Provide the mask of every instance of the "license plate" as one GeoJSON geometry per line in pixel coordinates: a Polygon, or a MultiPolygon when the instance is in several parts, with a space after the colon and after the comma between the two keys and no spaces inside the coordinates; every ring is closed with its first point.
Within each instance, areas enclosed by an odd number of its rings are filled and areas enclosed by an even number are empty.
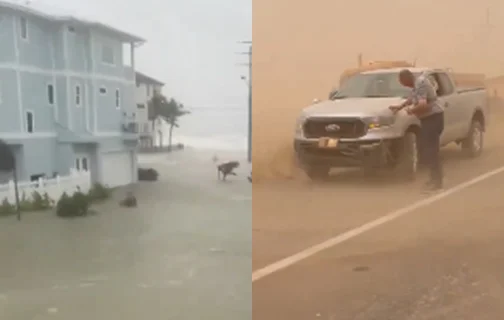
{"type": "Polygon", "coordinates": [[[338,145],[339,140],[335,139],[327,138],[324,137],[319,139],[318,146],[321,148],[336,148],[338,145]]]}

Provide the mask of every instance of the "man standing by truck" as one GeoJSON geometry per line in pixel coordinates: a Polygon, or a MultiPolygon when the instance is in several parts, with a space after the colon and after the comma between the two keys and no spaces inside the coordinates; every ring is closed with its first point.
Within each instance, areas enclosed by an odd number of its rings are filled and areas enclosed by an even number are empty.
{"type": "Polygon", "coordinates": [[[422,74],[417,77],[408,69],[402,69],[399,74],[399,82],[404,86],[412,89],[410,96],[405,102],[397,106],[391,106],[390,110],[395,113],[407,107],[406,111],[408,114],[417,116],[421,122],[421,128],[419,136],[421,158],[424,159],[430,170],[430,179],[427,185],[427,191],[437,191],[443,189],[443,174],[440,153],[440,138],[444,128],[444,111],[438,102],[437,93],[427,74],[422,74]]]}

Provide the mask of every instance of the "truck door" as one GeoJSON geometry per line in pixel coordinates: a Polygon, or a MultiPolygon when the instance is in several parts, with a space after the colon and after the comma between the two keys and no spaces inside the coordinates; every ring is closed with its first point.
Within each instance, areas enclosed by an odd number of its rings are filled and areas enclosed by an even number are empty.
{"type": "Polygon", "coordinates": [[[457,139],[457,133],[461,120],[456,111],[455,105],[458,103],[455,88],[451,80],[447,74],[442,72],[436,72],[431,75],[437,83],[437,93],[440,106],[444,109],[444,130],[441,139],[441,144],[444,145],[457,139]]]}

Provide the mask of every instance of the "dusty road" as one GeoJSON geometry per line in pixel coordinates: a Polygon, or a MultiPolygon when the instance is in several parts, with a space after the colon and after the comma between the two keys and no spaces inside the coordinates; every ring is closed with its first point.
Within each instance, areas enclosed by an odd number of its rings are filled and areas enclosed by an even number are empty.
{"type": "Polygon", "coordinates": [[[121,209],[115,200],[98,207],[99,214],[80,219],[58,219],[53,214],[37,213],[26,214],[20,223],[12,218],[0,219],[0,320],[65,320],[116,319],[127,320],[150,319],[169,320],[217,319],[222,320],[251,319],[251,184],[245,179],[247,169],[242,167],[243,175],[228,183],[217,183],[211,155],[188,151],[150,158],[148,167],[155,167],[161,172],[161,180],[154,183],[141,183],[135,187],[139,203],[139,208],[129,210],[121,209]]]}
{"type": "MultiPolygon", "coordinates": [[[[270,275],[253,282],[253,316],[254,320],[302,319],[351,320],[476,319],[501,319],[504,311],[504,254],[502,248],[504,237],[502,187],[504,183],[504,174],[500,174],[315,255],[270,275]]],[[[258,270],[283,258],[381,217],[390,212],[425,198],[419,191],[424,179],[412,185],[403,185],[378,181],[368,184],[356,172],[345,172],[335,176],[334,180],[323,185],[317,185],[306,181],[263,185],[254,185],[253,256],[253,270],[258,270]]],[[[443,151],[448,188],[504,165],[504,130],[498,126],[503,122],[501,117],[492,121],[492,126],[487,134],[486,149],[480,159],[464,160],[455,145],[443,151]]]]}

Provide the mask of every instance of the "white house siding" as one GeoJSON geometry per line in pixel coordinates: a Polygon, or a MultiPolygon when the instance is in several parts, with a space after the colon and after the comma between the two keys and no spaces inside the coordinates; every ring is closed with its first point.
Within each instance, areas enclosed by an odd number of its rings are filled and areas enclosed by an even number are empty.
{"type": "Polygon", "coordinates": [[[34,125],[34,133],[49,132],[54,132],[54,114],[56,108],[55,104],[51,105],[49,102],[47,88],[48,84],[53,84],[53,78],[48,74],[43,74],[31,72],[20,72],[21,79],[20,83],[21,87],[22,103],[22,120],[24,131],[26,131],[26,112],[29,111],[33,113],[34,125]]]}
{"type": "Polygon", "coordinates": [[[89,132],[89,121],[91,102],[88,96],[89,87],[86,80],[81,77],[70,77],[70,84],[71,96],[69,109],[71,113],[70,121],[72,125],[71,126],[72,131],[79,134],[85,134],[89,132]],[[76,88],[79,87],[80,93],[79,104],[76,103],[76,88]]]}
{"type": "Polygon", "coordinates": [[[45,175],[51,178],[56,171],[56,137],[38,137],[31,139],[24,139],[21,151],[20,149],[22,162],[19,164],[23,166],[22,175],[18,178],[23,181],[30,180],[31,175],[45,175]]]}
{"type": "Polygon", "coordinates": [[[19,108],[18,103],[16,73],[13,69],[0,69],[0,132],[21,132],[21,123],[19,120],[19,108]]]}
{"type": "Polygon", "coordinates": [[[148,98],[147,93],[146,84],[140,83],[139,84],[135,86],[135,99],[137,107],[137,120],[140,124],[148,122],[148,102],[150,98],[148,98]],[[138,105],[142,105],[145,107],[143,108],[138,108],[138,105]]]}
{"type": "Polygon", "coordinates": [[[135,99],[137,106],[141,104],[146,107],[142,109],[137,107],[137,122],[142,123],[148,122],[148,102],[152,99],[154,91],[157,90],[159,93],[163,87],[161,85],[141,83],[137,83],[135,90],[135,99]]]}
{"type": "Polygon", "coordinates": [[[123,122],[129,120],[134,120],[133,114],[136,113],[134,99],[133,83],[114,81],[100,79],[97,82],[97,104],[99,107],[99,116],[97,119],[98,132],[120,132],[123,122]],[[119,108],[116,105],[116,90],[119,90],[120,100],[119,108]],[[105,89],[107,93],[100,93],[101,88],[105,89]]]}
{"type": "MultiPolygon", "coordinates": [[[[8,15],[2,15],[0,21],[0,44],[13,44],[14,42],[14,35],[13,28],[14,24],[13,21],[13,17],[8,15]]],[[[3,46],[0,52],[0,63],[11,63],[15,61],[16,57],[15,51],[13,45],[3,46]]]]}

